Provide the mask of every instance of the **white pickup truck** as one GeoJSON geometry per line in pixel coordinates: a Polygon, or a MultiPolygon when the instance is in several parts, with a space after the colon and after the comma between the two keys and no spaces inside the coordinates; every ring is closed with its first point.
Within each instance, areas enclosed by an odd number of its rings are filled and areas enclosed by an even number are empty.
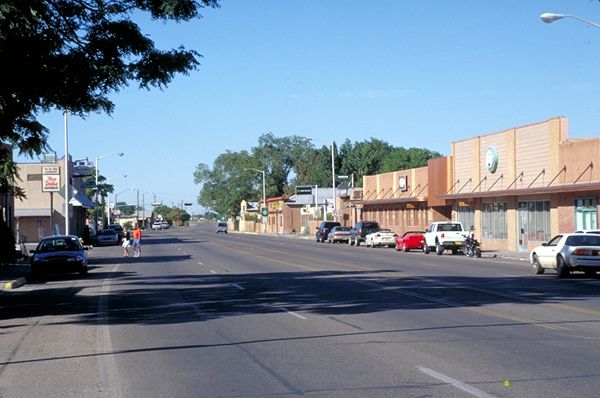
{"type": "Polygon", "coordinates": [[[425,239],[423,249],[424,253],[428,254],[430,251],[435,250],[438,255],[442,255],[444,251],[449,249],[454,254],[461,249],[465,240],[465,235],[469,234],[467,233],[460,222],[452,221],[445,221],[443,222],[433,222],[423,235],[425,239]]]}

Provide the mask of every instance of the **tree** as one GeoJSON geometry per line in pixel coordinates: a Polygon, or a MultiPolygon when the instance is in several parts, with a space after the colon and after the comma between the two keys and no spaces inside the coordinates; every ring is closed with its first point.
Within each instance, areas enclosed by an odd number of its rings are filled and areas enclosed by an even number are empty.
{"type": "Polygon", "coordinates": [[[210,208],[219,213],[229,216],[233,216],[239,213],[241,200],[253,196],[253,192],[257,192],[253,182],[254,172],[244,169],[251,168],[258,168],[261,167],[257,163],[247,151],[235,152],[228,151],[216,158],[212,169],[205,164],[201,163],[198,165],[194,174],[194,182],[203,186],[197,201],[201,205],[210,208]]]}
{"type": "MultiPolygon", "coordinates": [[[[109,96],[134,80],[141,88],[165,88],[178,72],[186,74],[198,67],[200,54],[182,47],[165,51],[157,49],[154,44],[129,17],[135,11],[148,12],[154,20],[187,21],[198,17],[201,7],[219,7],[218,0],[9,0],[0,0],[0,59],[4,60],[2,67],[5,78],[0,85],[0,142],[12,145],[22,154],[32,156],[41,154],[47,147],[47,128],[38,122],[37,114],[54,109],[68,111],[83,117],[90,112],[112,113],[114,105],[109,96]]],[[[2,149],[0,153],[0,188],[18,190],[15,183],[18,177],[14,163],[8,160],[9,151],[2,149]]]]}

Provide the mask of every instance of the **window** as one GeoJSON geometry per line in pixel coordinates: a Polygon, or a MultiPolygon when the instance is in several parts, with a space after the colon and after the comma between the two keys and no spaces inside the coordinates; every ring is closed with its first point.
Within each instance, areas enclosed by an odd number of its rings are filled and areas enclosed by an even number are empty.
{"type": "Polygon", "coordinates": [[[465,205],[457,204],[457,221],[461,222],[465,230],[470,230],[471,226],[474,226],[474,210],[473,206],[469,205],[465,205]]]}
{"type": "Polygon", "coordinates": [[[520,202],[518,206],[522,211],[526,211],[526,217],[523,218],[523,225],[519,226],[524,229],[524,232],[527,236],[528,241],[548,241],[550,238],[550,201],[543,201],[520,202]]]}
{"type": "Polygon", "coordinates": [[[481,212],[482,210],[482,226],[481,237],[489,239],[507,239],[507,223],[506,221],[507,203],[482,203],[481,212]]]}
{"type": "Polygon", "coordinates": [[[597,229],[597,198],[587,198],[585,199],[576,199],[575,204],[575,229],[580,230],[597,229]]]}

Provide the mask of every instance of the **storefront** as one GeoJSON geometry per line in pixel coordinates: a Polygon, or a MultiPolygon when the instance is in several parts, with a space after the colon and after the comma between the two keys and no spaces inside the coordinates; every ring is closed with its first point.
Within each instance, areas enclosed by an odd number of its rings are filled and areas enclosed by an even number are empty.
{"type": "MultiPolygon", "coordinates": [[[[598,227],[598,194],[600,190],[600,138],[568,140],[567,118],[559,117],[549,120],[452,143],[450,157],[429,161],[426,171],[427,179],[414,177],[413,188],[426,183],[421,199],[409,194],[406,200],[414,206],[425,205],[426,222],[423,227],[433,221],[448,219],[461,221],[466,228],[473,227],[483,246],[490,249],[527,251],[558,233],[584,229],[592,229],[598,227]]],[[[377,176],[368,176],[363,179],[365,191],[376,192],[363,201],[363,218],[375,220],[399,233],[410,229],[410,215],[397,196],[392,199],[396,201],[380,207],[384,193],[398,186],[393,176],[414,173],[420,168],[390,173],[392,180],[377,176]],[[389,217],[389,213],[400,215],[401,222],[389,217]]]]}

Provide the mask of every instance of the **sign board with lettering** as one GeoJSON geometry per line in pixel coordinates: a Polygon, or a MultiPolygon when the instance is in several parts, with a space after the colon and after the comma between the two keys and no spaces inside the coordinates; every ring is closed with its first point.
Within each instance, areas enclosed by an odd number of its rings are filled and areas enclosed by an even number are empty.
{"type": "Polygon", "coordinates": [[[297,195],[312,195],[313,190],[312,192],[313,187],[311,186],[298,186],[295,188],[296,194],[297,195]]]}
{"type": "Polygon", "coordinates": [[[42,174],[47,175],[59,175],[60,173],[60,167],[58,166],[42,166],[42,174]]]}
{"type": "Polygon", "coordinates": [[[42,191],[45,192],[58,192],[60,189],[60,175],[56,174],[57,175],[49,174],[44,174],[42,177],[42,191]]]}

